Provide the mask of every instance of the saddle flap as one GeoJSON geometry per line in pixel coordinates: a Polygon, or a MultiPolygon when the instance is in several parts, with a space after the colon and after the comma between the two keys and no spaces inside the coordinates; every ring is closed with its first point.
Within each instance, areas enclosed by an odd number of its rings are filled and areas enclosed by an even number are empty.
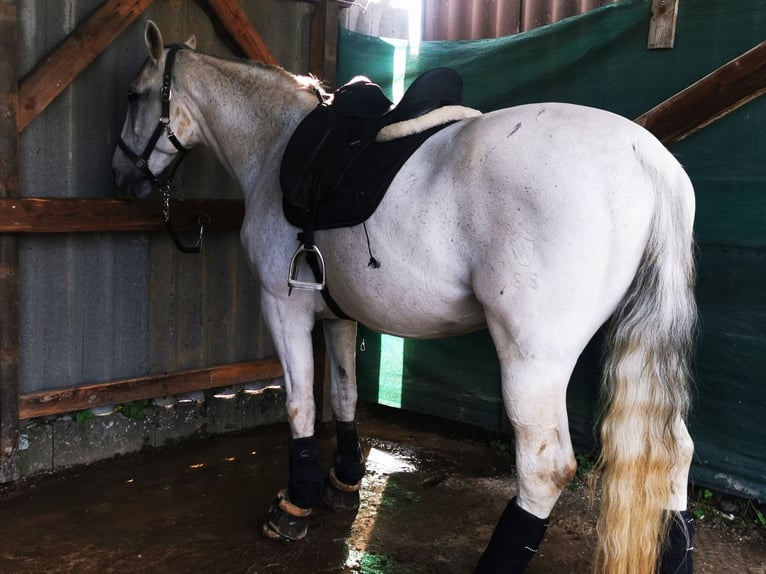
{"type": "Polygon", "coordinates": [[[285,201],[298,209],[307,211],[313,207],[313,195],[312,191],[315,187],[315,181],[319,174],[318,167],[325,163],[332,151],[330,140],[335,139],[339,117],[332,107],[320,104],[301,122],[289,141],[282,158],[280,170],[280,184],[283,191],[285,201]]]}

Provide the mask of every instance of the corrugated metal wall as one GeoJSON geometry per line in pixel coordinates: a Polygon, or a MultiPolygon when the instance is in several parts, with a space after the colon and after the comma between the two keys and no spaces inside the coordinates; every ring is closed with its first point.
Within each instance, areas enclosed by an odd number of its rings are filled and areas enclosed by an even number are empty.
{"type": "Polygon", "coordinates": [[[424,0],[424,25],[423,40],[458,40],[488,38],[505,36],[525,31],[569,17],[615,1],[616,0],[424,0]]]}
{"type": "MultiPolygon", "coordinates": [[[[20,241],[21,309],[21,393],[265,357],[274,353],[261,319],[256,284],[242,256],[237,232],[210,233],[202,256],[179,254],[163,233],[89,233],[21,236],[20,241]]],[[[111,197],[116,193],[111,180],[111,158],[125,112],[127,86],[144,61],[143,30],[146,19],[157,21],[167,41],[180,41],[195,33],[200,50],[226,56],[230,55],[197,3],[190,0],[158,1],[22,133],[20,145],[20,194],[25,197],[111,197]]],[[[101,0],[19,1],[19,75],[23,77],[101,4],[101,0]]],[[[307,72],[310,9],[302,3],[266,0],[258,2],[240,2],[278,61],[292,71],[307,72]]],[[[177,176],[179,197],[240,198],[242,192],[208,153],[196,149],[177,176]]]]}
{"type": "MultiPolygon", "coordinates": [[[[525,31],[612,3],[617,0],[422,0],[422,40],[460,40],[501,37],[525,31]]],[[[341,12],[342,25],[351,30],[371,35],[407,39],[409,14],[415,13],[413,8],[418,0],[411,0],[407,3],[400,0],[381,0],[375,3],[368,3],[365,10],[360,6],[351,6],[341,12]]]]}

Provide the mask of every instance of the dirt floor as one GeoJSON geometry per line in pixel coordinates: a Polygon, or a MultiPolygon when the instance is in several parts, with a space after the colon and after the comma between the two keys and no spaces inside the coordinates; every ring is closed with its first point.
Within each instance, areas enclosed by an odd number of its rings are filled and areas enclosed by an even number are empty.
{"type": "MultiPolygon", "coordinates": [[[[368,458],[368,472],[363,482],[362,505],[357,515],[337,515],[316,509],[305,541],[287,544],[266,540],[259,535],[261,519],[277,491],[286,484],[286,425],[263,427],[252,432],[128,456],[0,489],[0,574],[78,573],[311,574],[470,574],[512,492],[513,477],[506,443],[488,434],[421,417],[410,417],[379,409],[365,412],[359,425],[368,458]]],[[[547,538],[528,570],[531,574],[587,573],[594,539],[594,514],[581,480],[565,492],[553,515],[547,538]]],[[[696,573],[766,574],[766,528],[751,521],[705,519],[698,521],[696,573]]],[[[329,438],[322,441],[329,460],[333,448],[329,438]]]]}

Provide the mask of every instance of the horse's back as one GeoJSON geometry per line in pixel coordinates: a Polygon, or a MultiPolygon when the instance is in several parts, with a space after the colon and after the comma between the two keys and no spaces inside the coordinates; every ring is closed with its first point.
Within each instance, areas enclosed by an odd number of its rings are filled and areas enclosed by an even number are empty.
{"type": "MultiPolygon", "coordinates": [[[[380,300],[405,296],[410,301],[403,313],[411,317],[413,308],[430,308],[457,332],[461,322],[474,329],[482,313],[500,312],[559,325],[568,321],[586,338],[607,318],[628,288],[644,251],[657,199],[658,173],[673,178],[683,171],[660,143],[636,124],[608,112],[566,104],[533,104],[500,110],[455,124],[435,134],[411,157],[394,180],[385,199],[367,223],[373,247],[382,269],[365,269],[348,280],[362,283],[359,294],[350,286],[339,290],[350,298],[363,297],[367,280],[380,300]]],[[[374,301],[351,301],[354,311],[364,309],[362,321],[379,327],[395,318],[396,310],[387,305],[380,319],[374,301]]],[[[366,265],[358,247],[342,248],[344,265],[366,265]]],[[[418,336],[415,320],[407,320],[407,336],[418,336]]],[[[438,325],[428,322],[430,337],[438,325]]]]}

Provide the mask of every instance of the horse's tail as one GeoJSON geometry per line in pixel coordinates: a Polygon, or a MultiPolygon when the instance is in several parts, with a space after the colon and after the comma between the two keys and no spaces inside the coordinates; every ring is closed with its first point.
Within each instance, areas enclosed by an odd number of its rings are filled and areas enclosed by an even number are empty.
{"type": "Polygon", "coordinates": [[[608,332],[602,391],[605,410],[601,431],[602,450],[598,465],[602,492],[598,531],[599,538],[594,571],[601,574],[651,574],[656,572],[659,558],[672,516],[666,511],[672,495],[671,473],[674,464],[690,460],[692,447],[683,425],[689,404],[690,359],[697,317],[693,288],[695,279],[692,232],[694,213],[694,197],[691,183],[681,167],[658,171],[643,162],[658,191],[649,240],[633,283],[614,314],[608,332]]]}

